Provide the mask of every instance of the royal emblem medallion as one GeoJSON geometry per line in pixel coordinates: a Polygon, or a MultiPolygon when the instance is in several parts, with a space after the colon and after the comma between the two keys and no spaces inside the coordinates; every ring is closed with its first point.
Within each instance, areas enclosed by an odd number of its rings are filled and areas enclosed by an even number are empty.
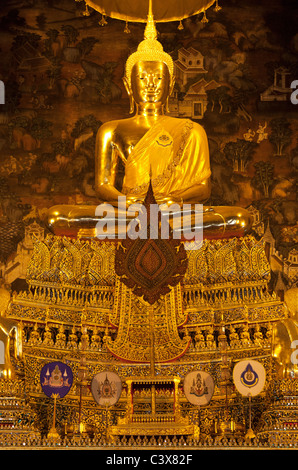
{"type": "Polygon", "coordinates": [[[234,368],[233,373],[233,379],[238,392],[245,396],[254,396],[259,394],[262,390],[264,386],[266,377],[265,370],[263,366],[260,362],[253,360],[244,360],[237,363],[234,368]]]}
{"type": "Polygon", "coordinates": [[[71,368],[68,365],[61,362],[52,362],[45,365],[41,370],[40,377],[40,381],[43,392],[50,398],[53,394],[57,394],[62,399],[69,391],[72,385],[73,381],[73,376],[71,368]]]}
{"type": "Polygon", "coordinates": [[[91,390],[94,400],[101,406],[112,406],[116,404],[120,397],[122,389],[122,382],[120,377],[116,373],[108,371],[104,371],[99,373],[94,376],[91,382],[91,390]]]}
{"type": "Polygon", "coordinates": [[[199,406],[203,406],[208,404],[212,397],[214,392],[214,381],[211,375],[204,371],[193,371],[186,375],[184,382],[183,389],[186,397],[189,402],[194,405],[199,406]]]}

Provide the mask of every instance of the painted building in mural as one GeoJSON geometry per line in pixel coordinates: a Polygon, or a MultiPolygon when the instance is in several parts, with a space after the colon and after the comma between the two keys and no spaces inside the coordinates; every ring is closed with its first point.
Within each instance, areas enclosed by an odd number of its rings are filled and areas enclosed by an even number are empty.
{"type": "Polygon", "coordinates": [[[291,73],[287,68],[283,67],[279,67],[274,70],[274,81],[272,85],[267,89],[261,93],[260,97],[261,101],[268,101],[266,102],[275,101],[289,101],[292,90],[289,81],[291,73]]]}
{"type": "Polygon", "coordinates": [[[178,50],[178,58],[175,62],[175,74],[177,82],[183,87],[187,86],[187,82],[191,79],[195,77],[199,74],[205,74],[208,72],[204,67],[204,59],[203,55],[199,51],[192,47],[188,48],[189,49],[182,48],[178,50]]]}

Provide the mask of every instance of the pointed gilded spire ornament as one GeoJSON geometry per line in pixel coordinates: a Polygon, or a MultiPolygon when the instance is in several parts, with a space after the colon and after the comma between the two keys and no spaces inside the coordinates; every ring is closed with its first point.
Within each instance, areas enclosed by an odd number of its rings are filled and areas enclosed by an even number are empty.
{"type": "Polygon", "coordinates": [[[147,18],[147,21],[144,33],[144,39],[152,40],[156,40],[157,38],[157,33],[155,25],[155,23],[152,10],[152,0],[149,0],[149,6],[147,18]]]}
{"type": "Polygon", "coordinates": [[[170,76],[172,77],[174,73],[174,65],[173,60],[170,55],[165,52],[161,43],[157,39],[157,32],[156,28],[153,14],[152,9],[152,0],[149,0],[149,6],[146,25],[144,33],[144,40],[140,42],[136,52],[130,55],[127,60],[125,70],[125,76],[130,86],[131,70],[135,63],[139,61],[160,61],[164,62],[167,66],[169,70],[170,76]]]}

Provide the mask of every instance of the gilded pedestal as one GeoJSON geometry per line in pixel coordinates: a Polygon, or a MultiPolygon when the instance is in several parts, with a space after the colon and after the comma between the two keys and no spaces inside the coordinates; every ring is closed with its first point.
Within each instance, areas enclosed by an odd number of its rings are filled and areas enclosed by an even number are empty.
{"type": "MultiPolygon", "coordinates": [[[[34,253],[28,268],[28,291],[13,295],[7,316],[22,323],[23,347],[24,381],[30,406],[37,414],[37,424],[42,432],[48,433],[52,415],[39,383],[40,370],[44,364],[53,360],[68,361],[76,378],[83,356],[86,363],[88,382],[97,373],[107,369],[119,373],[124,385],[120,400],[109,412],[107,425],[113,435],[162,434],[165,429],[175,435],[184,434],[194,436],[200,428],[200,440],[228,434],[222,430],[225,423],[234,423],[231,436],[245,435],[248,425],[248,407],[233,387],[231,372],[236,361],[250,357],[261,361],[266,368],[267,384],[262,396],[253,403],[254,430],[270,401],[267,395],[274,366],[271,356],[271,335],[274,325],[287,315],[283,303],[268,291],[269,269],[262,242],[248,236],[241,239],[219,240],[206,240],[199,250],[188,250],[188,267],[183,281],[155,304],[153,313],[156,326],[154,376],[150,362],[150,349],[148,304],[124,289],[114,271],[115,243],[79,240],[50,236],[44,241],[36,241],[34,253]],[[187,373],[197,369],[208,371],[215,379],[215,393],[209,405],[199,410],[188,403],[183,393],[182,382],[187,373]],[[136,392],[134,396],[134,414],[127,409],[130,377],[156,385],[155,402],[159,409],[152,415],[152,394],[136,392]],[[161,377],[172,383],[174,377],[180,377],[176,395],[179,399],[179,412],[173,410],[173,395],[153,382],[161,377]],[[173,350],[173,356],[162,356],[163,346],[176,347],[180,344],[188,346],[178,358],[173,350]],[[130,363],[121,359],[122,352],[115,353],[117,344],[134,344],[135,348],[128,348],[124,354],[129,355],[130,363]],[[171,335],[161,335],[170,327],[171,335]]],[[[67,427],[78,423],[80,400],[80,388],[74,380],[74,385],[67,396],[57,404],[56,428],[62,437],[67,427]]],[[[105,411],[98,408],[86,386],[82,396],[82,424],[95,427],[95,436],[106,436],[105,411]]]]}

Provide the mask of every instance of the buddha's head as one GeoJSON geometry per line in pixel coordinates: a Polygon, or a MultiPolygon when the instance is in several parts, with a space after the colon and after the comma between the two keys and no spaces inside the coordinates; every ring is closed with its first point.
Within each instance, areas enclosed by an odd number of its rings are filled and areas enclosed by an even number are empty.
{"type": "Polygon", "coordinates": [[[134,107],[134,103],[138,105],[146,103],[155,105],[166,106],[168,98],[172,92],[174,84],[174,65],[171,56],[164,51],[161,43],[156,39],[157,35],[154,22],[152,16],[148,15],[148,20],[144,35],[145,39],[139,44],[137,51],[130,55],[126,63],[125,72],[125,76],[123,80],[130,99],[130,111],[133,112],[134,107]]]}

